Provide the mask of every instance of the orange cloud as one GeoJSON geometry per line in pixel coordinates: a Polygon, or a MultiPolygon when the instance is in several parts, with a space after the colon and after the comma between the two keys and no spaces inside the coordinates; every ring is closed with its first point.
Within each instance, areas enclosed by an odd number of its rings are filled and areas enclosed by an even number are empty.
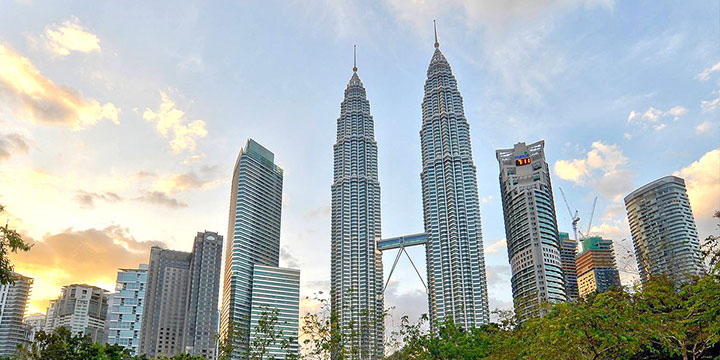
{"type": "Polygon", "coordinates": [[[17,272],[35,278],[31,303],[31,312],[45,312],[48,301],[57,297],[62,286],[74,283],[86,283],[102,287],[108,290],[114,290],[118,268],[130,268],[149,261],[149,250],[152,245],[165,246],[161,241],[138,241],[130,235],[127,229],[117,225],[113,225],[102,229],[94,229],[78,230],[68,229],[60,233],[44,236],[43,241],[34,241],[26,236],[26,240],[34,243],[30,252],[11,254],[11,260],[17,272]]]}
{"type": "Polygon", "coordinates": [[[152,122],[156,122],[156,129],[163,136],[167,137],[170,131],[173,137],[170,143],[171,149],[176,153],[186,149],[193,150],[196,148],[196,138],[206,136],[207,132],[204,121],[198,120],[187,123],[184,118],[185,113],[175,107],[175,103],[163,92],[161,91],[162,103],[158,112],[147,108],[143,114],[143,118],[147,121],[152,122]]]}
{"type": "Polygon", "coordinates": [[[67,87],[57,85],[38,71],[28,59],[20,55],[8,47],[0,44],[0,94],[11,108],[17,117],[28,121],[56,125],[66,125],[78,130],[94,125],[101,119],[107,119],[117,124],[119,109],[109,102],[103,105],[96,100],[83,98],[80,93],[67,87]]]}
{"type": "Polygon", "coordinates": [[[65,22],[61,25],[56,25],[46,30],[47,42],[49,47],[56,53],[63,56],[68,55],[72,51],[87,53],[94,51],[100,52],[99,39],[96,35],[85,31],[79,23],[78,18],[74,18],[65,22]]]}
{"type": "Polygon", "coordinates": [[[700,238],[703,239],[708,235],[716,233],[715,220],[713,217],[714,212],[720,210],[720,149],[715,149],[706,153],[698,160],[678,171],[673,174],[682,178],[685,180],[689,199],[698,228],[700,238]]]}

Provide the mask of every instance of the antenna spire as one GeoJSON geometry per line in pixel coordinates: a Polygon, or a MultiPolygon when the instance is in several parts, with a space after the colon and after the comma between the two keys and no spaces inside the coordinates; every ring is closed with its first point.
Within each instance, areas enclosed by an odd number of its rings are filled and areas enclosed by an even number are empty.
{"type": "Polygon", "coordinates": [[[353,71],[356,72],[357,72],[356,59],[356,45],[354,45],[353,48],[354,52],[353,61],[354,66],[353,67],[353,71]]]}
{"type": "Polygon", "coordinates": [[[439,44],[437,34],[436,20],[433,20],[434,31],[435,41],[434,46],[435,48],[439,48],[439,44]]]}

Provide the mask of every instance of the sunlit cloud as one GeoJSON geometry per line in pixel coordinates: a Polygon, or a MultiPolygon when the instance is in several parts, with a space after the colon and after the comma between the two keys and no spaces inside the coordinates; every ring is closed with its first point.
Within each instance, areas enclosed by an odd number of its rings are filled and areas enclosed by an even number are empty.
{"type": "Polygon", "coordinates": [[[507,248],[507,244],[506,239],[503,239],[496,241],[489,245],[489,246],[485,247],[484,252],[487,254],[495,254],[500,253],[500,251],[504,250],[507,248]]]}
{"type": "Polygon", "coordinates": [[[710,132],[715,126],[715,124],[707,120],[699,124],[695,127],[695,130],[697,134],[704,134],[710,132]]]}
{"type": "Polygon", "coordinates": [[[667,124],[661,121],[664,118],[670,117],[674,121],[678,121],[682,115],[687,114],[688,110],[687,108],[680,106],[675,106],[666,111],[650,107],[643,113],[632,110],[627,119],[628,123],[635,123],[640,125],[645,128],[651,127],[656,130],[659,131],[667,127],[667,124]]]}
{"type": "Polygon", "coordinates": [[[706,81],[710,79],[712,73],[720,71],[720,60],[719,62],[705,69],[700,73],[696,76],[696,78],[702,81],[706,81]]]}
{"type": "Polygon", "coordinates": [[[183,208],[188,206],[187,203],[181,201],[168,195],[168,194],[158,191],[144,191],[141,196],[137,197],[135,200],[151,204],[159,205],[173,209],[183,208]]]}
{"type": "Polygon", "coordinates": [[[13,154],[27,154],[29,150],[29,146],[22,135],[14,133],[4,135],[0,134],[0,164],[4,161],[9,159],[13,154]]]}
{"type": "Polygon", "coordinates": [[[714,149],[704,154],[699,160],[695,161],[673,174],[684,179],[686,184],[689,199],[701,238],[714,233],[716,229],[713,217],[714,212],[720,210],[720,149],[714,149]]]}
{"type": "Polygon", "coordinates": [[[175,107],[175,103],[168,97],[166,93],[161,92],[162,102],[157,112],[147,108],[143,114],[143,117],[146,121],[155,122],[157,131],[165,137],[172,137],[170,144],[172,150],[177,153],[183,150],[196,150],[196,138],[208,136],[204,121],[200,120],[189,122],[185,121],[185,113],[175,107]]]}
{"type": "Polygon", "coordinates": [[[102,106],[97,100],[85,98],[77,91],[67,87],[57,85],[52,81],[41,74],[30,61],[5,45],[0,44],[0,93],[6,106],[10,107],[18,118],[32,122],[53,125],[62,125],[69,126],[75,130],[79,130],[94,125],[101,119],[107,119],[119,125],[118,117],[119,109],[113,104],[109,102],[102,106]]]}
{"type": "Polygon", "coordinates": [[[64,22],[60,25],[55,25],[50,27],[46,30],[47,44],[55,53],[64,56],[69,55],[71,51],[75,51],[85,53],[96,51],[100,52],[99,38],[94,34],[87,32],[79,23],[79,19],[75,17],[72,19],[64,22]]]}

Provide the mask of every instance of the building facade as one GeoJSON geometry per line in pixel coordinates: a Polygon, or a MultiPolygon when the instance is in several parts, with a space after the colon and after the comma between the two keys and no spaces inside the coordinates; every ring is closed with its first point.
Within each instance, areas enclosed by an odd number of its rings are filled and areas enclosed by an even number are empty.
{"type": "Polygon", "coordinates": [[[107,320],[108,327],[107,332],[107,343],[111,345],[117,344],[129,349],[132,355],[137,355],[139,350],[143,311],[146,289],[148,264],[141,264],[137,269],[119,269],[117,276],[115,292],[110,299],[107,320]]]}
{"type": "Polygon", "coordinates": [[[46,315],[41,313],[38,313],[29,315],[25,318],[24,323],[28,332],[27,340],[33,341],[35,337],[35,334],[41,330],[44,330],[45,325],[45,321],[46,315]]]}
{"type": "MultiPolygon", "coordinates": [[[[233,173],[227,238],[225,248],[225,258],[224,281],[220,328],[220,337],[225,340],[228,335],[239,332],[249,337],[252,294],[253,268],[255,264],[277,267],[279,263],[280,233],[282,202],[283,170],[274,164],[274,154],[250,138],[238,156],[233,173]]],[[[233,359],[243,359],[247,351],[247,338],[233,342],[233,359]]]]}
{"type": "Polygon", "coordinates": [[[426,252],[426,262],[429,294],[428,299],[431,327],[447,319],[451,319],[457,324],[467,328],[478,327],[489,322],[489,311],[485,265],[476,171],[472,156],[469,124],[464,113],[463,101],[449,63],[441,51],[436,40],[435,49],[428,68],[422,105],[423,122],[420,132],[423,168],[421,174],[423,200],[424,226],[427,237],[426,252]]]}
{"type": "Polygon", "coordinates": [[[378,165],[377,144],[374,137],[374,123],[365,89],[354,66],[352,75],[345,90],[337,125],[337,137],[333,148],[334,156],[334,169],[331,204],[331,311],[338,316],[337,330],[349,338],[347,346],[358,351],[359,359],[381,359],[384,355],[383,347],[384,331],[382,286],[383,276],[381,252],[377,248],[376,242],[381,239],[380,186],[378,179],[378,165]]]}
{"type": "Polygon", "coordinates": [[[51,332],[60,327],[66,327],[72,334],[89,336],[93,342],[104,342],[106,338],[105,330],[108,308],[108,300],[109,292],[101,288],[86,284],[71,284],[63,287],[61,295],[58,299],[52,301],[46,315],[46,323],[45,328],[46,332],[51,332]]]}
{"type": "Polygon", "coordinates": [[[703,269],[702,258],[697,230],[683,179],[675,176],[666,176],[643,186],[629,194],[624,198],[639,271],[641,280],[645,283],[651,276],[668,275],[681,282],[692,276],[699,275],[703,269]]]}
{"type": "Polygon", "coordinates": [[[147,274],[147,286],[143,308],[141,337],[139,353],[150,356],[172,356],[182,353],[205,356],[209,360],[216,359],[216,312],[218,300],[222,244],[222,236],[212,232],[199,232],[195,239],[192,253],[164,249],[155,246],[151,248],[150,261],[147,274]]]}
{"type": "Polygon", "coordinates": [[[569,238],[568,233],[560,232],[559,235],[562,246],[561,249],[561,260],[563,273],[565,280],[565,285],[567,296],[569,301],[573,301],[578,299],[579,295],[576,264],[577,246],[577,241],[569,238]]]}
{"type": "Polygon", "coordinates": [[[281,334],[275,342],[268,345],[265,350],[268,358],[277,360],[286,359],[289,355],[300,356],[298,338],[299,324],[300,270],[260,265],[255,264],[253,270],[253,278],[250,323],[250,344],[252,345],[267,338],[267,334],[262,333],[259,323],[264,316],[266,320],[276,315],[277,319],[274,325],[274,331],[281,334]]]}
{"type": "Polygon", "coordinates": [[[496,150],[496,156],[500,166],[500,184],[507,243],[508,256],[512,272],[511,279],[515,311],[520,320],[543,315],[542,304],[566,301],[565,279],[562,267],[561,252],[562,245],[559,237],[549,167],[544,154],[544,140],[532,144],[518,143],[511,149],[496,150]]]}
{"type": "Polygon", "coordinates": [[[14,356],[18,346],[27,342],[28,330],[23,321],[28,309],[33,282],[33,278],[27,277],[13,272],[14,284],[0,285],[0,357],[6,356],[9,357],[14,356]]]}
{"type": "Polygon", "coordinates": [[[608,290],[613,287],[620,287],[621,283],[616,265],[613,249],[612,240],[607,240],[600,237],[588,237],[583,240],[583,251],[576,257],[577,279],[579,296],[583,297],[595,292],[603,292],[608,290]]]}

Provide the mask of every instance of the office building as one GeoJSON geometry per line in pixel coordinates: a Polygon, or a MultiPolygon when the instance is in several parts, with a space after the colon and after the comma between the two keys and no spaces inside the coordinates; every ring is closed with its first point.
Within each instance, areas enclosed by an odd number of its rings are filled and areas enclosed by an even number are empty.
{"type": "Polygon", "coordinates": [[[143,307],[145,298],[147,279],[147,264],[141,264],[136,268],[131,268],[119,269],[116,284],[115,293],[110,296],[107,320],[107,343],[111,345],[117,344],[129,349],[133,356],[138,354],[142,324],[143,307]]]}
{"type": "MultiPolygon", "coordinates": [[[[279,263],[280,233],[282,202],[283,170],[274,164],[274,154],[250,138],[239,153],[232,176],[230,209],[228,224],[228,233],[225,248],[224,286],[220,328],[220,336],[224,339],[231,333],[240,332],[249,336],[252,293],[253,268],[255,264],[277,267],[279,263]]],[[[242,359],[246,355],[248,338],[233,341],[233,359],[242,359]]]]}
{"type": "Polygon", "coordinates": [[[579,298],[577,276],[577,272],[575,259],[577,254],[577,241],[569,238],[569,233],[561,232],[559,233],[561,244],[561,260],[563,273],[565,280],[565,285],[567,296],[569,301],[573,301],[579,298]]]}
{"type": "Polygon", "coordinates": [[[255,264],[253,272],[252,294],[250,322],[250,345],[266,339],[268,334],[263,334],[258,325],[263,316],[267,319],[277,316],[273,329],[278,336],[277,340],[266,348],[266,356],[271,359],[285,359],[290,355],[299,356],[298,330],[299,331],[300,270],[266,266],[255,264]]]}
{"type": "Polygon", "coordinates": [[[449,63],[441,51],[436,37],[435,50],[428,67],[422,104],[422,126],[420,132],[422,156],[422,169],[421,176],[423,200],[424,226],[427,237],[426,252],[426,262],[429,294],[428,299],[431,327],[435,328],[436,324],[448,319],[465,328],[478,327],[489,322],[489,308],[476,170],[472,157],[469,124],[464,113],[463,101],[449,63]]]}
{"type": "Polygon", "coordinates": [[[26,342],[28,333],[27,328],[23,323],[23,319],[27,313],[33,283],[33,279],[13,272],[14,284],[10,284],[0,285],[0,357],[10,357],[15,355],[18,346],[26,342]]]}
{"type": "Polygon", "coordinates": [[[185,353],[204,356],[211,360],[216,358],[216,319],[215,314],[218,304],[217,294],[219,290],[220,262],[222,247],[222,236],[212,232],[199,232],[195,238],[192,253],[163,249],[156,246],[152,247],[147,275],[147,286],[143,308],[141,337],[139,354],[155,357],[164,356],[171,357],[178,354],[185,353]]]}
{"type": "Polygon", "coordinates": [[[105,332],[105,328],[108,309],[108,291],[98,287],[86,284],[73,284],[62,287],[61,297],[51,302],[46,315],[46,332],[51,332],[60,327],[65,327],[75,335],[85,335],[90,337],[91,341],[96,342],[104,342],[106,338],[105,332]]]}
{"type": "Polygon", "coordinates": [[[558,231],[549,167],[544,154],[544,140],[527,145],[523,142],[515,144],[513,148],[497,150],[496,155],[500,168],[500,185],[506,234],[508,255],[512,273],[511,281],[516,315],[522,320],[544,314],[542,304],[566,301],[565,278],[562,268],[561,251],[562,246],[558,231]]]}
{"type": "Polygon", "coordinates": [[[651,276],[667,275],[681,283],[693,276],[700,275],[703,269],[699,238],[683,179],[675,176],[666,176],[647,184],[632,192],[624,198],[637,262],[641,280],[645,283],[651,276]]]}
{"type": "Polygon", "coordinates": [[[380,186],[378,179],[378,152],[374,134],[374,122],[364,86],[359,78],[356,65],[345,90],[337,125],[337,138],[333,147],[334,159],[334,172],[331,194],[331,311],[338,316],[337,330],[348,336],[353,332],[357,334],[346,346],[346,350],[355,349],[360,359],[379,359],[384,356],[383,347],[384,331],[382,286],[383,276],[381,252],[377,249],[376,242],[381,239],[380,186]]]}
{"type": "Polygon", "coordinates": [[[621,287],[619,275],[616,265],[613,249],[612,240],[607,240],[600,237],[588,237],[582,240],[583,250],[576,258],[577,278],[579,296],[584,297],[593,292],[603,292],[608,290],[613,287],[621,287]]]}

